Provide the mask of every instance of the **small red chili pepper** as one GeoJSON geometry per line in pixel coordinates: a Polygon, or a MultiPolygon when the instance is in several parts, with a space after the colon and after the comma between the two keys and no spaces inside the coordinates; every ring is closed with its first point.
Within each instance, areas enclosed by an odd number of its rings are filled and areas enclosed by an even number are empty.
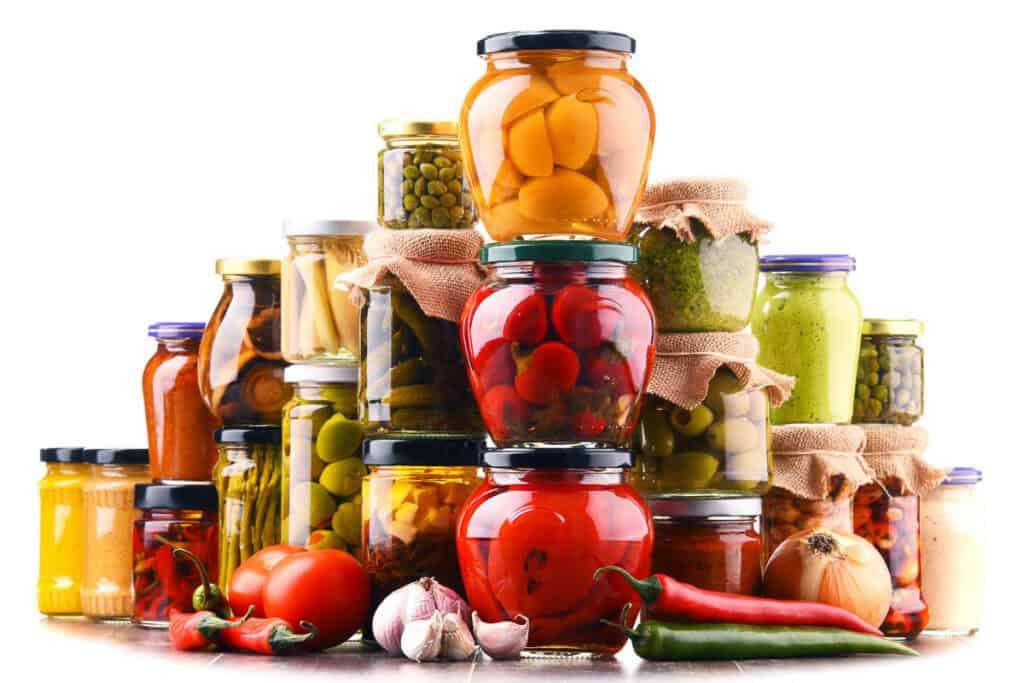
{"type": "Polygon", "coordinates": [[[477,355],[474,365],[479,375],[479,382],[482,389],[486,390],[497,385],[513,383],[516,372],[516,366],[513,358],[511,342],[499,339],[486,343],[477,355]]]}
{"type": "Polygon", "coordinates": [[[618,352],[612,349],[606,348],[596,353],[589,354],[584,358],[583,367],[584,375],[589,385],[595,388],[611,387],[618,393],[636,393],[629,364],[618,352]]]}
{"type": "Polygon", "coordinates": [[[172,606],[169,611],[169,627],[168,631],[171,644],[175,649],[186,651],[204,649],[216,644],[218,636],[224,631],[237,628],[248,620],[252,612],[251,608],[246,614],[239,618],[231,619],[223,619],[209,610],[204,610],[191,613],[182,612],[172,606]]]}
{"type": "Polygon", "coordinates": [[[519,301],[508,314],[503,329],[503,336],[507,341],[524,343],[534,345],[540,342],[547,332],[548,325],[547,314],[547,306],[544,296],[538,293],[533,293],[519,301]]]}
{"type": "Polygon", "coordinates": [[[532,403],[547,404],[571,390],[579,377],[580,365],[578,357],[572,349],[559,342],[545,342],[531,352],[516,357],[519,373],[515,380],[515,388],[520,397],[532,403]]]}
{"type": "Polygon", "coordinates": [[[502,439],[515,435],[523,429],[529,417],[531,409],[528,403],[519,396],[511,385],[498,385],[487,391],[482,400],[480,408],[482,416],[495,438],[502,439]]]}
{"type": "Polygon", "coordinates": [[[552,323],[560,338],[577,350],[589,350],[598,347],[602,340],[602,328],[599,313],[601,302],[600,295],[594,290],[583,285],[571,285],[564,288],[555,296],[552,307],[552,323]]]}
{"type": "Polygon", "coordinates": [[[319,633],[312,623],[300,620],[299,625],[308,632],[304,634],[295,633],[288,622],[280,618],[252,618],[238,628],[224,630],[220,634],[220,643],[229,648],[245,652],[275,655],[284,653],[300,644],[316,638],[319,633]]]}
{"type": "Polygon", "coordinates": [[[606,566],[597,570],[594,576],[595,581],[607,570],[619,573],[647,605],[650,615],[672,621],[690,621],[757,625],[834,627],[880,636],[881,632],[847,610],[817,602],[778,600],[731,594],[701,589],[662,574],[656,574],[640,581],[619,566],[606,566]]]}
{"type": "Polygon", "coordinates": [[[596,415],[591,410],[585,410],[574,415],[572,422],[575,432],[582,437],[595,437],[603,433],[607,426],[607,421],[603,418],[596,415]]]}

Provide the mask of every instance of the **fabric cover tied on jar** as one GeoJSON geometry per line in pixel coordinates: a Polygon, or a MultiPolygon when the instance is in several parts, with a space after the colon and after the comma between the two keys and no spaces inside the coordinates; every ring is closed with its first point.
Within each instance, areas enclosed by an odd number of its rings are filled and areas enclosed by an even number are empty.
{"type": "Polygon", "coordinates": [[[863,457],[866,441],[864,430],[858,425],[786,425],[772,428],[773,487],[784,490],[800,498],[815,500],[838,497],[843,493],[849,497],[862,485],[873,480],[876,476],[863,457]]]}
{"type": "Polygon", "coordinates": [[[873,470],[876,481],[881,483],[890,495],[924,495],[939,486],[946,477],[945,471],[926,462],[922,455],[928,444],[928,433],[924,428],[893,425],[862,425],[866,438],[864,453],[865,462],[873,470]]]}
{"type": "Polygon", "coordinates": [[[773,227],[771,223],[758,218],[748,211],[746,204],[749,188],[743,181],[732,178],[674,178],[648,184],[634,217],[634,224],[640,223],[673,230],[680,240],[692,243],[695,239],[690,219],[698,220],[717,241],[731,235],[746,233],[755,244],[773,227]]]}

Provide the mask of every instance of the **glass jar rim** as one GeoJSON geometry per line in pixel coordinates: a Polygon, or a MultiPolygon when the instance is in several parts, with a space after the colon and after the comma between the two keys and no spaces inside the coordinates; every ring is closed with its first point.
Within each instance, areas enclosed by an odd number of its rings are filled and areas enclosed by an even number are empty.
{"type": "Polygon", "coordinates": [[[480,463],[480,454],[483,449],[484,441],[479,439],[441,438],[422,437],[424,438],[372,438],[364,440],[362,447],[362,459],[365,466],[409,466],[432,467],[460,466],[477,467],[480,463]]]}
{"type": "Polygon", "coordinates": [[[280,444],[281,438],[281,427],[267,425],[266,426],[233,427],[214,430],[214,441],[219,444],[280,444]]]}
{"type": "Polygon", "coordinates": [[[562,448],[505,448],[486,450],[483,455],[483,464],[487,467],[501,469],[623,469],[631,467],[634,462],[634,456],[631,451],[624,449],[572,447],[562,448]]]}
{"type": "Polygon", "coordinates": [[[359,368],[354,366],[338,365],[305,365],[293,364],[286,367],[284,371],[284,382],[291,383],[310,382],[340,384],[354,384],[358,382],[359,368]]]}
{"type": "Polygon", "coordinates": [[[633,244],[592,240],[550,240],[544,239],[494,243],[483,246],[479,253],[480,263],[484,265],[519,262],[599,262],[610,261],[633,265],[638,259],[638,248],[633,244]]]}
{"type": "Polygon", "coordinates": [[[237,258],[231,257],[218,259],[215,265],[216,273],[222,275],[248,275],[257,276],[280,275],[281,260],[261,258],[237,258]]]}
{"type": "Polygon", "coordinates": [[[674,518],[756,518],[762,514],[761,498],[746,496],[705,498],[691,497],[651,498],[647,500],[652,516],[674,518]]]}
{"type": "Polygon", "coordinates": [[[530,50],[596,50],[634,54],[636,49],[636,40],[630,36],[619,32],[588,30],[558,30],[514,31],[487,35],[477,42],[477,55],[482,56],[495,53],[530,50]]]}
{"type": "Polygon", "coordinates": [[[75,464],[84,462],[85,449],[82,447],[48,447],[40,449],[40,461],[46,463],[54,463],[75,464]]]}
{"type": "Polygon", "coordinates": [[[378,226],[376,222],[356,219],[318,219],[314,220],[293,218],[282,222],[282,232],[285,237],[322,236],[364,236],[375,230],[378,226]]]}
{"type": "Polygon", "coordinates": [[[923,321],[912,319],[892,319],[870,318],[863,321],[861,333],[865,336],[881,335],[886,336],[918,336],[924,334],[924,325],[923,321]]]}
{"type": "Polygon", "coordinates": [[[213,484],[205,483],[193,484],[136,484],[134,492],[134,508],[142,510],[162,509],[175,510],[193,510],[212,511],[218,509],[218,496],[216,488],[213,484]]]}
{"type": "Polygon", "coordinates": [[[848,272],[856,271],[856,259],[850,255],[840,254],[785,254],[781,255],[768,255],[760,257],[760,271],[766,273],[784,272],[803,273],[848,272]]]}
{"type": "Polygon", "coordinates": [[[144,465],[149,464],[149,449],[135,448],[101,448],[99,449],[85,449],[83,461],[90,464],[105,465],[144,465]]]}
{"type": "Polygon", "coordinates": [[[158,339],[180,340],[181,339],[198,339],[202,337],[206,324],[201,322],[159,322],[149,325],[147,333],[150,337],[158,339]]]}

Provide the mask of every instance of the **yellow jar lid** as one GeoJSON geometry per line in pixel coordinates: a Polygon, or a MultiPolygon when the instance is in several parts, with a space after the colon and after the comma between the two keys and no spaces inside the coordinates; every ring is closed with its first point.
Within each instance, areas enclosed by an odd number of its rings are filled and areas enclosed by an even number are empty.
{"type": "Polygon", "coordinates": [[[281,261],[273,259],[221,258],[216,261],[216,272],[221,275],[276,275],[280,274],[281,261]]]}
{"type": "Polygon", "coordinates": [[[864,319],[862,326],[862,335],[869,336],[881,335],[900,336],[918,336],[924,333],[924,325],[923,321],[911,319],[864,319]]]}
{"type": "Polygon", "coordinates": [[[458,123],[453,121],[426,121],[391,119],[383,121],[378,124],[378,133],[381,138],[386,139],[399,137],[422,136],[435,136],[458,137],[458,123]]]}

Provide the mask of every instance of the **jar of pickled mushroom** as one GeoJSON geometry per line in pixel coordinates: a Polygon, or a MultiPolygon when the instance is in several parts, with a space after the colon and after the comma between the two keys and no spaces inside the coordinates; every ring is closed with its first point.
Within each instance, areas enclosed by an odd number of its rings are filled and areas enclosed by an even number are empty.
{"type": "Polygon", "coordinates": [[[174,558],[174,549],[180,547],[192,552],[204,566],[209,576],[218,576],[218,495],[214,484],[138,484],[135,489],[134,505],[142,514],[134,523],[133,544],[133,623],[145,627],[166,628],[169,620],[169,611],[172,607],[184,612],[193,611],[192,597],[195,590],[202,582],[198,569],[191,560],[174,558]]]}
{"type": "MultiPolygon", "coordinates": [[[[455,549],[455,527],[458,516],[466,500],[479,483],[479,469],[482,441],[473,439],[401,439],[379,438],[363,442],[363,461],[370,471],[362,482],[362,538],[364,563],[370,579],[371,595],[369,624],[377,607],[393,590],[428,575],[462,595],[464,591],[455,549]]],[[[372,628],[364,628],[364,634],[372,634],[372,628]]]]}
{"type": "Polygon", "coordinates": [[[210,481],[217,454],[212,432],[219,426],[219,421],[204,401],[199,387],[198,366],[199,346],[206,324],[190,322],[161,322],[149,326],[149,335],[157,341],[157,349],[146,365],[143,375],[143,395],[146,414],[150,464],[153,478],[158,481],[210,481]]]}
{"type": "Polygon", "coordinates": [[[97,620],[110,621],[128,620],[132,614],[133,523],[139,515],[134,506],[135,485],[148,483],[152,480],[148,449],[111,448],[107,449],[88,449],[85,454],[85,461],[90,464],[90,477],[83,486],[85,509],[85,561],[81,594],[83,615],[97,620]]]}
{"type": "Polygon", "coordinates": [[[801,423],[849,423],[852,417],[862,320],[860,304],[847,283],[848,274],[855,269],[855,259],[845,255],[782,255],[761,257],[761,272],[766,275],[766,282],[755,302],[750,328],[760,343],[759,362],[770,369],[800,378],[790,398],[771,412],[772,423],[777,425],[801,423]]]}
{"type": "Polygon", "coordinates": [[[470,380],[486,427],[497,445],[627,447],[638,415],[639,401],[650,375],[654,351],[654,318],[650,303],[640,286],[628,276],[627,267],[637,259],[633,245],[595,241],[541,240],[486,245],[479,256],[488,273],[486,280],[466,304],[461,324],[470,380]]]}
{"type": "Polygon", "coordinates": [[[345,287],[335,287],[338,276],[362,265],[366,260],[363,250],[364,236],[377,227],[375,223],[355,220],[327,220],[309,221],[291,220],[284,223],[284,234],[288,243],[288,252],[282,264],[281,285],[281,310],[282,314],[281,341],[284,359],[291,363],[331,363],[355,365],[358,361],[359,311],[345,287]]]}
{"type": "Polygon", "coordinates": [[[626,482],[625,469],[632,465],[632,454],[625,450],[574,448],[536,450],[520,448],[485,451],[486,479],[467,501],[457,524],[458,559],[469,603],[485,622],[507,621],[521,614],[530,619],[529,651],[543,653],[612,655],[624,646],[626,635],[606,622],[617,623],[626,604],[632,604],[624,618],[631,624],[640,609],[634,595],[622,579],[605,574],[595,582],[594,573],[603,566],[615,565],[640,578],[650,574],[654,530],[650,512],[640,495],[626,482]]]}
{"type": "Polygon", "coordinates": [[[657,499],[648,501],[654,522],[655,536],[651,573],[660,573],[703,589],[743,595],[758,595],[761,587],[761,563],[762,547],[760,529],[761,499],[756,497],[657,499]]]}
{"type": "Polygon", "coordinates": [[[361,486],[366,470],[360,458],[364,432],[357,418],[357,392],[358,368],[294,364],[285,370],[285,378],[293,389],[293,396],[283,409],[283,460],[282,537],[288,544],[314,548],[334,548],[348,551],[358,557],[361,544],[361,486]]]}
{"type": "Polygon", "coordinates": [[[217,260],[216,269],[223,279],[224,291],[203,335],[199,352],[199,377],[200,389],[211,411],[227,426],[277,425],[280,419],[280,410],[290,395],[283,378],[285,363],[281,350],[281,294],[280,261],[267,259],[243,259],[229,258],[217,260]]]}
{"type": "Polygon", "coordinates": [[[378,154],[378,221],[383,227],[396,229],[417,228],[472,228],[476,220],[476,212],[466,179],[462,153],[459,144],[457,123],[449,121],[423,121],[389,120],[378,124],[378,132],[385,146],[378,154]]]}
{"type": "Polygon", "coordinates": [[[486,72],[467,93],[460,118],[461,142],[474,199],[488,233],[496,241],[551,234],[573,234],[620,241],[624,240],[645,184],[655,129],[654,113],[646,91],[628,71],[627,62],[635,50],[635,41],[629,36],[611,32],[555,30],[505,33],[487,36],[477,43],[477,52],[486,62],[486,72]]]}
{"type": "Polygon", "coordinates": [[[219,498],[219,575],[217,581],[220,586],[227,586],[235,569],[253,554],[265,547],[279,543],[281,523],[281,428],[268,426],[241,427],[216,430],[215,437],[220,455],[213,475],[219,498]]]}
{"type": "Polygon", "coordinates": [[[84,449],[75,447],[40,448],[40,461],[46,465],[46,473],[38,484],[40,517],[39,570],[37,584],[37,605],[40,612],[48,616],[68,616],[81,614],[81,589],[84,566],[85,512],[83,493],[83,486],[89,475],[89,467],[84,461],[84,449]]]}
{"type": "Polygon", "coordinates": [[[917,345],[917,337],[924,332],[922,321],[901,319],[866,319],[863,324],[853,412],[854,421],[860,423],[884,423],[910,426],[922,417],[924,412],[924,361],[922,348],[917,345]]]}

